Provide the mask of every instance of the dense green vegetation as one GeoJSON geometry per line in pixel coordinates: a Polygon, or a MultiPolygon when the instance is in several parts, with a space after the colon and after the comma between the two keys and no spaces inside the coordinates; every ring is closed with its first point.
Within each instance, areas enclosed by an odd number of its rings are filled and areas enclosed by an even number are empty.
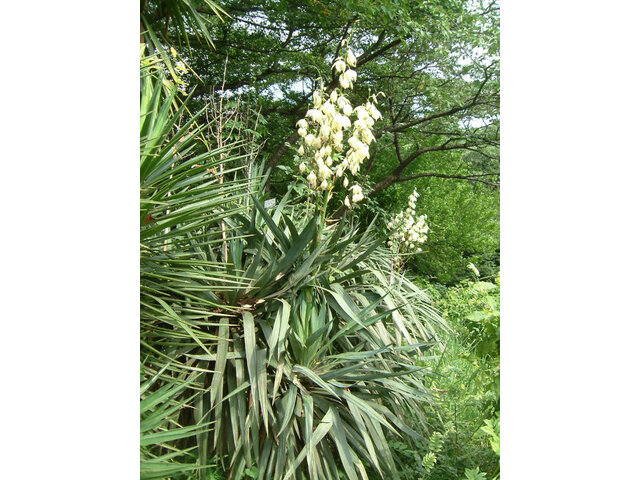
{"type": "Polygon", "coordinates": [[[499,477],[499,64],[498,11],[495,2],[328,1],[276,2],[159,0],[141,3],[141,212],[141,478],[325,479],[392,478],[474,479],[499,477]]]}

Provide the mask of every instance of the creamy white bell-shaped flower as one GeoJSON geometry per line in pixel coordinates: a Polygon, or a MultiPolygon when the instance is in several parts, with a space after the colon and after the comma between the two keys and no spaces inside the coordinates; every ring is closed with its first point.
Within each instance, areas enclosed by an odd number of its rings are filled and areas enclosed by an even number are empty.
{"type": "Polygon", "coordinates": [[[354,54],[350,48],[347,52],[347,63],[352,67],[356,67],[357,63],[357,60],[354,54]]]}
{"type": "Polygon", "coordinates": [[[336,121],[340,126],[343,130],[345,130],[351,126],[351,120],[345,115],[336,115],[336,121]]]}
{"type": "Polygon", "coordinates": [[[335,63],[334,61],[333,67],[337,73],[339,73],[344,72],[346,68],[346,64],[342,58],[338,58],[335,63]]]}
{"type": "Polygon", "coordinates": [[[366,121],[359,119],[353,123],[355,128],[361,130],[367,129],[369,128],[366,122],[366,121]]]}
{"type": "Polygon", "coordinates": [[[359,149],[362,145],[363,146],[362,142],[355,136],[351,136],[348,140],[347,143],[355,150],[359,149]]]}
{"type": "Polygon", "coordinates": [[[326,102],[321,106],[321,111],[327,115],[327,116],[331,116],[335,115],[336,111],[335,107],[332,103],[328,102],[326,102]]]}
{"type": "Polygon", "coordinates": [[[366,157],[367,152],[362,148],[361,148],[353,150],[353,151],[349,157],[350,157],[350,163],[352,164],[359,165],[366,157]]]}
{"type": "Polygon", "coordinates": [[[355,70],[349,69],[344,72],[344,74],[343,74],[345,77],[349,82],[355,82],[357,78],[357,74],[355,70]]]}
{"type": "Polygon", "coordinates": [[[320,136],[323,140],[327,140],[329,137],[331,133],[330,127],[329,126],[325,124],[320,127],[320,136]]]}
{"type": "Polygon", "coordinates": [[[327,166],[323,164],[323,165],[319,167],[318,176],[320,179],[324,180],[330,177],[332,172],[331,171],[327,166]]]}
{"type": "Polygon", "coordinates": [[[362,133],[362,138],[365,143],[369,144],[376,139],[374,137],[370,130],[364,130],[362,133]]]}
{"type": "Polygon", "coordinates": [[[313,92],[313,98],[314,106],[317,108],[321,105],[323,100],[322,98],[322,94],[317,90],[313,92]]]}
{"type": "Polygon", "coordinates": [[[314,172],[311,172],[307,177],[307,179],[312,188],[315,188],[316,186],[317,177],[316,176],[314,172]]]}
{"type": "Polygon", "coordinates": [[[308,110],[306,116],[311,118],[314,122],[319,122],[323,119],[323,115],[321,111],[315,108],[313,109],[308,110]]]}
{"type": "Polygon", "coordinates": [[[355,185],[351,187],[352,195],[352,202],[357,203],[364,199],[361,186],[355,185]]]}
{"type": "Polygon", "coordinates": [[[337,131],[332,134],[332,138],[334,143],[334,146],[335,148],[336,144],[342,144],[343,139],[343,135],[342,131],[337,131]]]}
{"type": "Polygon", "coordinates": [[[361,106],[359,106],[354,109],[357,115],[359,120],[365,120],[369,118],[369,114],[365,108],[361,106]]]}
{"type": "Polygon", "coordinates": [[[377,121],[378,120],[383,117],[376,107],[372,105],[370,112],[369,112],[373,119],[377,121]]]}

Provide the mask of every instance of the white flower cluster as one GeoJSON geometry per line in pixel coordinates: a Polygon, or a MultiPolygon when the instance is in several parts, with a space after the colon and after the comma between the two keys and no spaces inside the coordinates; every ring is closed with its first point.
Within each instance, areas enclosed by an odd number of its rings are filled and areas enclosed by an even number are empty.
{"type": "Polygon", "coordinates": [[[480,273],[476,266],[472,263],[469,263],[467,266],[473,273],[476,277],[480,277],[480,273]]]}
{"type": "Polygon", "coordinates": [[[328,95],[323,85],[313,93],[313,108],[309,109],[304,118],[297,122],[298,133],[302,140],[297,152],[303,159],[299,166],[300,173],[309,172],[306,177],[309,185],[313,190],[331,191],[337,179],[342,178],[342,186],[350,190],[351,198],[346,194],[344,202],[347,207],[364,199],[362,188],[358,185],[349,186],[350,182],[346,172],[350,172],[352,177],[356,176],[364,159],[370,158],[369,149],[370,143],[375,140],[371,130],[375,122],[382,117],[376,106],[377,100],[375,94],[363,105],[354,108],[341,90],[352,88],[357,75],[350,67],[356,67],[356,59],[352,51],[347,49],[346,59],[339,57],[333,65],[334,70],[340,74],[339,81],[342,88],[333,89],[328,95]],[[348,147],[345,154],[344,136],[346,132],[349,136],[347,141],[348,147]],[[358,117],[352,123],[350,116],[358,117]]]}
{"type": "Polygon", "coordinates": [[[403,211],[397,214],[388,222],[387,226],[391,233],[388,245],[394,252],[399,253],[422,252],[420,245],[426,242],[429,228],[426,223],[427,215],[420,215],[416,220],[415,215],[416,202],[419,196],[415,189],[409,198],[408,207],[403,211]]]}

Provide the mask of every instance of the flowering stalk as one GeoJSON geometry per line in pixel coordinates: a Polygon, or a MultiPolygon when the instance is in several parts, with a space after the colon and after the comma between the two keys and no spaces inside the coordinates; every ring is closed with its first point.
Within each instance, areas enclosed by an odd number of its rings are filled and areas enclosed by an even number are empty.
{"type": "MultiPolygon", "coordinates": [[[[418,192],[414,189],[413,193],[409,196],[408,205],[406,209],[398,213],[387,223],[387,227],[390,231],[390,237],[387,243],[393,253],[398,256],[403,255],[423,252],[420,246],[426,242],[429,228],[426,223],[427,217],[425,214],[415,218],[416,210],[416,203],[419,196],[418,192]]],[[[400,260],[397,260],[395,264],[400,265],[400,260]]]]}
{"type": "Polygon", "coordinates": [[[322,83],[313,94],[313,107],[308,110],[304,118],[297,122],[300,143],[297,150],[300,174],[306,174],[307,185],[316,193],[323,192],[322,213],[324,219],[328,202],[334,190],[341,188],[347,190],[343,202],[348,208],[364,199],[362,187],[354,182],[364,159],[370,158],[369,145],[375,139],[372,132],[372,127],[382,116],[376,107],[377,101],[376,95],[370,96],[366,103],[354,108],[345,95],[347,90],[352,89],[357,76],[355,69],[357,61],[352,51],[347,48],[346,55],[337,58],[332,67],[339,76],[340,86],[328,92],[322,83]]]}

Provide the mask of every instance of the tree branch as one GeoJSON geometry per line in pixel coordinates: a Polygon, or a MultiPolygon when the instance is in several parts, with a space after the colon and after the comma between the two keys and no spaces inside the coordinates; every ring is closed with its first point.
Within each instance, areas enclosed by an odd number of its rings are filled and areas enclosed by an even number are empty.
{"type": "Polygon", "coordinates": [[[449,116],[472,107],[480,104],[479,100],[481,92],[491,77],[487,72],[488,68],[494,64],[492,64],[485,69],[485,76],[473,98],[465,104],[453,107],[448,110],[423,117],[414,120],[406,123],[386,128],[385,130],[389,132],[402,131],[406,130],[411,127],[423,123],[429,122],[438,118],[449,116]]]}
{"type": "Polygon", "coordinates": [[[499,184],[497,183],[484,180],[477,177],[496,176],[500,175],[497,173],[493,173],[473,175],[454,175],[434,173],[421,173],[423,174],[418,174],[402,177],[395,179],[394,183],[408,181],[419,178],[430,177],[444,178],[451,179],[459,179],[471,181],[475,181],[479,182],[495,187],[499,187],[499,184]]]}

